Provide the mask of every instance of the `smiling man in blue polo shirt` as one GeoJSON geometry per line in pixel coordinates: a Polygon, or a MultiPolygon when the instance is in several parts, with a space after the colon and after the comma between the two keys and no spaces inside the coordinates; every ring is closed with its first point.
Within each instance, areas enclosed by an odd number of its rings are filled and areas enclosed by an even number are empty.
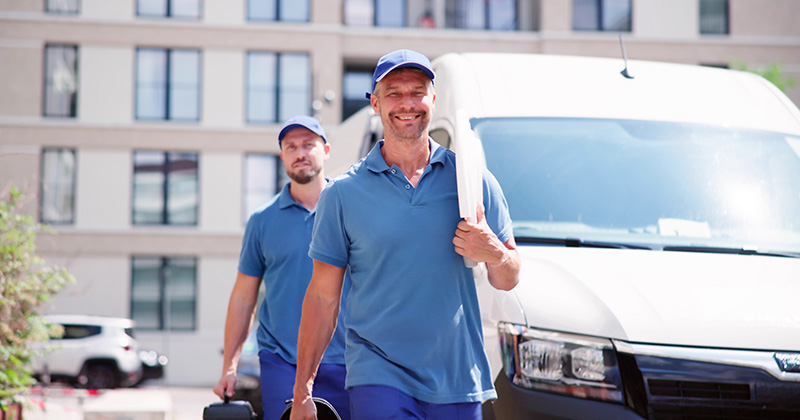
{"type": "Polygon", "coordinates": [[[481,419],[481,402],[496,398],[483,341],[476,290],[472,270],[465,267],[463,256],[486,264],[492,286],[507,291],[517,285],[520,262],[514,241],[506,201],[496,180],[487,170],[483,176],[483,208],[479,209],[477,224],[459,219],[454,153],[435,144],[427,135],[436,97],[433,88],[434,73],[426,56],[409,50],[398,50],[380,58],[373,76],[373,92],[367,95],[383,123],[385,138],[361,161],[330,183],[321,194],[309,255],[314,259],[314,273],[304,301],[299,337],[297,378],[294,389],[293,420],[316,418],[311,397],[318,365],[336,325],[344,274],[349,266],[352,285],[346,296],[347,377],[352,419],[481,419]]]}
{"type": "MultiPolygon", "coordinates": [[[[286,121],[279,133],[280,157],[291,180],[274,199],[255,211],[249,218],[244,235],[237,277],[229,302],[226,324],[222,376],[213,391],[221,398],[233,395],[239,356],[252,322],[260,284],[263,278],[265,289],[265,296],[260,310],[257,337],[261,370],[261,385],[264,420],[278,420],[286,407],[286,401],[292,398],[297,352],[296,346],[301,304],[312,273],[312,262],[308,253],[319,195],[326,183],[323,165],[331,153],[324,131],[316,119],[306,116],[298,116],[286,121]]],[[[344,331],[341,327],[333,333],[333,338],[323,358],[314,392],[334,405],[344,420],[349,420],[349,396],[344,387],[345,370],[344,361],[344,331]]]]}

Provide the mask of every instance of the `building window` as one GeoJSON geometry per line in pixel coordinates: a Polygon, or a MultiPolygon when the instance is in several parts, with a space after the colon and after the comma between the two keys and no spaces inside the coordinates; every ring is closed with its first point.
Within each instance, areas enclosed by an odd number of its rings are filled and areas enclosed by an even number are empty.
{"type": "Polygon", "coordinates": [[[201,15],[201,0],[137,0],[137,15],[145,17],[165,17],[176,18],[199,19],[201,15]]]}
{"type": "Polygon", "coordinates": [[[308,22],[310,19],[310,0],[247,0],[247,12],[248,20],[255,21],[273,21],[296,22],[308,22]]]}
{"type": "Polygon", "coordinates": [[[247,84],[246,88],[247,114],[247,122],[264,123],[272,123],[281,122],[293,116],[301,114],[309,114],[311,110],[311,84],[310,59],[307,54],[292,53],[249,52],[247,56],[247,84]]]}
{"type": "Polygon", "coordinates": [[[40,219],[42,223],[51,224],[74,224],[75,185],[76,177],[76,159],[75,150],[70,149],[55,148],[51,149],[47,148],[42,150],[41,161],[40,210],[40,219]]]}
{"type": "Polygon", "coordinates": [[[77,91],[78,87],[77,70],[77,46],[71,45],[45,45],[45,54],[44,108],[43,112],[44,116],[53,117],[75,117],[77,109],[77,91]]]}
{"type": "Polygon", "coordinates": [[[573,29],[580,31],[611,31],[630,32],[632,25],[632,9],[631,0],[573,0],[573,29]]]}
{"type": "Polygon", "coordinates": [[[508,30],[512,31],[518,29],[517,20],[517,0],[494,0],[490,1],[480,0],[446,0],[446,27],[461,29],[486,30],[508,30]]]}
{"type": "Polygon", "coordinates": [[[288,181],[288,176],[286,173],[279,156],[269,154],[251,153],[245,154],[244,171],[243,196],[244,200],[243,207],[243,221],[246,223],[250,215],[258,208],[272,199],[288,181]]]}
{"type": "Polygon", "coordinates": [[[187,49],[138,48],[137,53],[136,118],[142,120],[174,120],[195,121],[199,120],[200,86],[200,50],[187,49]]]}
{"type": "Polygon", "coordinates": [[[133,256],[132,261],[131,292],[131,317],[136,323],[137,329],[148,330],[196,330],[197,295],[197,262],[195,257],[163,257],[133,256]]]}
{"type": "Polygon", "coordinates": [[[198,153],[188,152],[136,151],[134,155],[133,198],[133,223],[137,225],[196,225],[198,212],[198,153]]]}
{"type": "Polygon", "coordinates": [[[50,13],[71,14],[78,14],[80,11],[80,0],[46,0],[45,5],[46,12],[50,13]]]}
{"type": "Polygon", "coordinates": [[[402,27],[406,26],[406,2],[403,0],[374,0],[374,26],[379,27],[402,27]]]}
{"type": "Polygon", "coordinates": [[[344,8],[345,20],[345,24],[349,26],[374,27],[403,27],[407,26],[407,6],[405,0],[345,0],[344,8]]]}
{"type": "Polygon", "coordinates": [[[370,101],[365,97],[365,93],[371,89],[372,75],[372,71],[368,69],[359,69],[351,68],[345,70],[343,77],[342,96],[343,94],[343,112],[342,119],[344,120],[364,107],[369,105],[370,101]]]}
{"type": "Polygon", "coordinates": [[[718,34],[722,35],[729,34],[729,4],[728,0],[700,0],[699,7],[699,12],[700,34],[718,34]]]}
{"type": "Polygon", "coordinates": [[[405,0],[346,0],[344,5],[345,19],[345,24],[349,26],[376,27],[403,27],[407,26],[407,6],[405,0]]]}

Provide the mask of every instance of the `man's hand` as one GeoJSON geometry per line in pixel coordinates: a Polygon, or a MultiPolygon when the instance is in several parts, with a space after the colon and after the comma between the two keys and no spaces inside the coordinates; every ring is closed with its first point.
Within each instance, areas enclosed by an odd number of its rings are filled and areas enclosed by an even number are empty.
{"type": "Polygon", "coordinates": [[[301,398],[295,397],[293,400],[290,416],[290,420],[317,420],[317,413],[316,406],[311,396],[301,398]]]}
{"type": "Polygon", "coordinates": [[[477,210],[477,221],[474,223],[467,220],[463,220],[458,224],[453,241],[456,253],[477,262],[483,262],[496,265],[501,264],[506,256],[507,249],[504,245],[497,237],[485,221],[485,216],[482,203],[477,210]]]}
{"type": "Polygon", "coordinates": [[[216,395],[221,399],[225,399],[226,394],[229,397],[233,397],[234,393],[234,387],[236,383],[236,372],[232,372],[226,374],[222,376],[216,385],[213,390],[216,395]]]}
{"type": "Polygon", "coordinates": [[[503,244],[486,223],[483,205],[479,204],[477,211],[477,221],[473,223],[465,219],[458,224],[453,243],[455,247],[455,252],[476,262],[486,262],[489,283],[498,290],[511,290],[519,283],[520,259],[513,236],[503,244]]]}

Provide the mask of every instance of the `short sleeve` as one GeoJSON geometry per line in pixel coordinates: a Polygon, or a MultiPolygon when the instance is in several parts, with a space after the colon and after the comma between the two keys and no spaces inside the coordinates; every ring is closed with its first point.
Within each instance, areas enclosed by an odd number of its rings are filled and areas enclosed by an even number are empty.
{"type": "Polygon", "coordinates": [[[483,194],[484,200],[485,216],[487,223],[500,241],[504,243],[511,239],[513,234],[510,215],[507,202],[500,186],[493,174],[488,169],[484,169],[483,180],[483,194]]]}
{"type": "Polygon", "coordinates": [[[317,204],[315,221],[312,233],[312,239],[309,250],[309,258],[339,267],[345,267],[348,261],[350,244],[346,233],[341,201],[336,182],[330,182],[322,192],[317,204]]]}
{"type": "Polygon", "coordinates": [[[264,276],[265,267],[261,245],[261,236],[263,233],[257,215],[261,213],[254,213],[249,219],[244,233],[239,260],[238,271],[246,275],[260,278],[264,276]]]}

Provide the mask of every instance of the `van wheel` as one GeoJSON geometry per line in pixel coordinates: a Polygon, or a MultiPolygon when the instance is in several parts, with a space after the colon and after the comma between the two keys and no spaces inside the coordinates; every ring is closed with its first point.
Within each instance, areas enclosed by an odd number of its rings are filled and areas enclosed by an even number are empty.
{"type": "Polygon", "coordinates": [[[85,378],[85,381],[80,381],[83,383],[83,387],[89,389],[105,389],[118,388],[120,385],[119,375],[116,369],[113,365],[106,363],[92,363],[87,365],[86,365],[82,373],[83,379],[85,378]]]}

